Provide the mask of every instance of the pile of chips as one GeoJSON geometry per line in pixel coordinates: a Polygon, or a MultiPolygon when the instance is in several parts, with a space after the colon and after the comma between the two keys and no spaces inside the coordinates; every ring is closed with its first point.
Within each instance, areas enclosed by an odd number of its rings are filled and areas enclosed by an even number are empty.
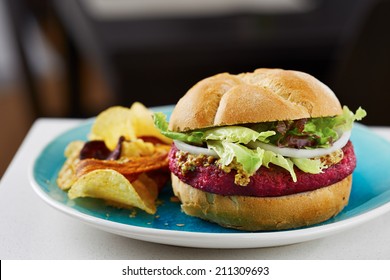
{"type": "Polygon", "coordinates": [[[110,205],[123,208],[131,208],[136,207],[154,215],[156,211],[156,200],[161,189],[169,177],[167,156],[170,148],[171,140],[160,134],[153,124],[153,113],[140,103],[136,102],[129,108],[117,106],[109,108],[98,115],[91,128],[88,142],[76,141],[69,143],[65,151],[66,160],[58,175],[57,184],[62,190],[67,191],[70,199],[89,197],[102,199],[110,205]]]}

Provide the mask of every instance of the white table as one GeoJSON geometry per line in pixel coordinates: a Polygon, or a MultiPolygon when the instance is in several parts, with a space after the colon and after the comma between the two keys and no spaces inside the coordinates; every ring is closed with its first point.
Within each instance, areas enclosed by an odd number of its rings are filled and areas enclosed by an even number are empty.
{"type": "MultiPolygon", "coordinates": [[[[98,230],[51,208],[34,193],[28,180],[27,171],[34,159],[48,142],[60,133],[78,124],[81,120],[51,119],[41,119],[35,122],[5,174],[0,183],[0,259],[390,259],[390,212],[352,229],[324,238],[293,245],[271,248],[228,250],[184,248],[151,243],[130,239],[98,230]]],[[[390,140],[390,128],[376,127],[375,131],[390,140]]]]}

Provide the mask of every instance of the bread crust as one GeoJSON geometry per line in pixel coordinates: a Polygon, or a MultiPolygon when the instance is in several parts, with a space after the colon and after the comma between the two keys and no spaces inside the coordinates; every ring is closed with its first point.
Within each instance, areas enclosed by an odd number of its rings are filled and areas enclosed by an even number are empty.
{"type": "Polygon", "coordinates": [[[202,80],[196,84],[179,100],[172,113],[169,124],[169,129],[175,131],[186,131],[208,127],[282,120],[293,120],[297,119],[340,115],[343,111],[340,103],[332,90],[320,81],[312,76],[302,72],[289,70],[260,68],[253,72],[234,75],[227,73],[218,74],[202,80]]]}
{"type": "Polygon", "coordinates": [[[272,230],[279,230],[295,228],[312,225],[325,221],[338,214],[348,203],[350,193],[352,184],[352,175],[332,185],[307,192],[284,196],[276,197],[225,196],[208,193],[192,187],[179,180],[176,176],[172,174],[172,186],[175,194],[180,200],[182,204],[182,209],[186,214],[204,219],[226,227],[249,231],[272,230]]]}

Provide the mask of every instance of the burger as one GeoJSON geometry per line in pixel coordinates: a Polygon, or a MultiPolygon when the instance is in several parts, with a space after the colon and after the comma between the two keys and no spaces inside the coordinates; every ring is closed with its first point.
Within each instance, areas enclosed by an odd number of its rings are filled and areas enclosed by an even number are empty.
{"type": "Polygon", "coordinates": [[[362,119],[367,113],[360,108],[354,113],[345,106],[341,106],[333,91],[323,83],[309,74],[297,71],[261,68],[249,73],[234,74],[224,73],[209,77],[198,82],[179,100],[172,113],[168,124],[165,114],[155,112],[154,121],[162,134],[174,140],[169,155],[169,166],[174,194],[179,198],[184,213],[230,228],[251,231],[279,230],[303,227],[323,222],[338,214],[348,204],[352,183],[352,174],[356,166],[356,158],[350,136],[354,121],[362,119]]]}

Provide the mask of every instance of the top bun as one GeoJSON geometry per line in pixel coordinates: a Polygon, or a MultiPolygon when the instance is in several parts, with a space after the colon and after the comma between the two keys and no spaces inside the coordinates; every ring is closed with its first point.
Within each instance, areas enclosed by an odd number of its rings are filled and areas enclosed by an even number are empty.
{"type": "Polygon", "coordinates": [[[332,90],[320,81],[312,76],[303,72],[277,69],[270,69],[260,68],[251,73],[245,73],[234,75],[227,73],[218,74],[202,80],[193,86],[178,102],[172,113],[169,124],[169,129],[173,131],[187,131],[209,127],[284,120],[294,120],[304,118],[322,117],[339,115],[343,112],[340,103],[332,90]]]}

